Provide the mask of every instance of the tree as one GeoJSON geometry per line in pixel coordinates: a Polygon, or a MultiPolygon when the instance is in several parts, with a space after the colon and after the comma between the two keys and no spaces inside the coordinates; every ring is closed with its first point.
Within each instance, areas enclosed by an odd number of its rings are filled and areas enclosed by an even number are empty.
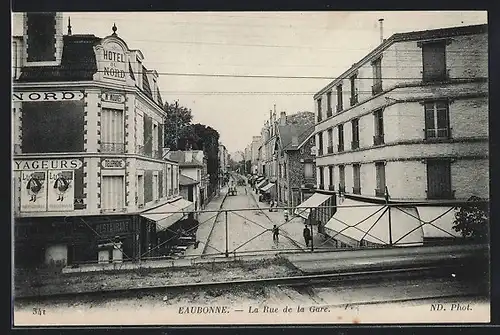
{"type": "Polygon", "coordinates": [[[193,146],[193,149],[203,150],[207,158],[207,172],[210,176],[210,188],[209,193],[216,189],[219,181],[219,161],[218,157],[219,149],[219,133],[214,129],[208,126],[201,124],[193,124],[192,129],[194,134],[197,139],[193,146]]]}
{"type": "Polygon", "coordinates": [[[453,225],[454,230],[461,233],[462,236],[477,242],[488,242],[489,221],[487,203],[479,197],[473,196],[468,199],[467,203],[460,207],[454,208],[458,210],[455,214],[455,219],[453,225]]]}
{"type": "Polygon", "coordinates": [[[179,105],[178,101],[176,101],[170,105],[167,101],[164,105],[164,110],[166,111],[167,115],[165,122],[164,129],[165,146],[173,150],[185,150],[198,140],[193,134],[191,123],[193,117],[190,109],[179,105]]]}

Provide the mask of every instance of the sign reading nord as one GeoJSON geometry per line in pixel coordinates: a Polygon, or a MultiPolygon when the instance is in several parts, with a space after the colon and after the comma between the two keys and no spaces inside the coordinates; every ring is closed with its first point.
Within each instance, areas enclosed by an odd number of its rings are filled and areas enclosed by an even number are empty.
{"type": "Polygon", "coordinates": [[[59,91],[57,92],[51,91],[47,92],[16,92],[12,94],[13,102],[41,102],[60,101],[64,101],[81,100],[84,96],[83,92],[77,91],[59,91]]]}

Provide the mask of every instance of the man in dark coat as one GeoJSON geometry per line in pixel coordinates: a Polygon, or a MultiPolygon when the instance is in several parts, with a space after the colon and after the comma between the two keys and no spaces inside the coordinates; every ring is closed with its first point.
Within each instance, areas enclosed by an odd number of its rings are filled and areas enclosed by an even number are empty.
{"type": "Polygon", "coordinates": [[[312,238],[310,229],[306,226],[305,227],[303,231],[303,236],[305,240],[306,246],[309,247],[309,244],[312,238]]]}

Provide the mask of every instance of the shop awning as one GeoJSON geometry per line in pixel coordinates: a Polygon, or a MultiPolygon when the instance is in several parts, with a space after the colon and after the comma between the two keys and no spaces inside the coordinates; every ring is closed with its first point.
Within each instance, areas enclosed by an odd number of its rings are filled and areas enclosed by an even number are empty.
{"type": "Polygon", "coordinates": [[[425,238],[444,238],[461,237],[460,233],[455,231],[452,227],[455,219],[455,211],[453,207],[437,206],[418,206],[417,209],[419,217],[421,221],[423,232],[425,238]]]}
{"type": "Polygon", "coordinates": [[[264,192],[269,193],[271,190],[275,185],[274,183],[270,183],[266,185],[261,188],[259,189],[264,192]]]}
{"type": "Polygon", "coordinates": [[[325,229],[330,237],[347,244],[357,243],[363,240],[374,244],[385,245],[390,243],[389,232],[389,209],[391,220],[391,230],[392,242],[394,246],[410,246],[421,245],[423,242],[423,232],[418,219],[417,209],[414,207],[389,207],[383,204],[376,204],[348,199],[345,199],[342,203],[337,206],[337,210],[333,217],[325,224],[325,229]]]}
{"type": "Polygon", "coordinates": [[[157,225],[157,231],[161,231],[166,229],[176,222],[184,218],[187,213],[194,210],[194,206],[193,202],[188,201],[184,199],[178,199],[177,201],[165,204],[156,208],[146,211],[140,214],[143,217],[151,221],[155,221],[157,225]]]}
{"type": "Polygon", "coordinates": [[[332,197],[333,196],[329,195],[318,193],[314,193],[313,195],[297,206],[296,210],[295,211],[295,215],[301,216],[305,219],[309,218],[310,208],[315,208],[319,206],[332,197]]]}
{"type": "Polygon", "coordinates": [[[194,203],[192,202],[181,198],[170,204],[180,209],[181,212],[189,212],[194,211],[194,203]]]}
{"type": "Polygon", "coordinates": [[[267,182],[266,180],[261,180],[263,181],[258,182],[256,186],[257,189],[259,189],[264,186],[267,182]]]}
{"type": "Polygon", "coordinates": [[[157,226],[157,231],[161,231],[166,229],[176,222],[182,219],[184,216],[178,207],[174,206],[171,204],[165,204],[163,205],[140,214],[140,216],[152,221],[156,222],[157,226]]]}

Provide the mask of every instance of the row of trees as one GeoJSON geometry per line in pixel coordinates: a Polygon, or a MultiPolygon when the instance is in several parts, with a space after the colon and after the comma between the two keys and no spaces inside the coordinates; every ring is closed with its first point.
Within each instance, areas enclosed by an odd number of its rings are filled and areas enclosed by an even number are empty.
{"type": "Polygon", "coordinates": [[[218,155],[219,135],[218,131],[210,127],[200,123],[192,124],[193,117],[191,110],[183,106],[179,105],[178,101],[171,103],[166,102],[164,106],[167,116],[164,127],[164,136],[165,146],[173,150],[203,150],[207,160],[207,172],[210,177],[209,189],[208,192],[211,193],[217,188],[219,176],[218,177],[219,165],[218,155]]]}

